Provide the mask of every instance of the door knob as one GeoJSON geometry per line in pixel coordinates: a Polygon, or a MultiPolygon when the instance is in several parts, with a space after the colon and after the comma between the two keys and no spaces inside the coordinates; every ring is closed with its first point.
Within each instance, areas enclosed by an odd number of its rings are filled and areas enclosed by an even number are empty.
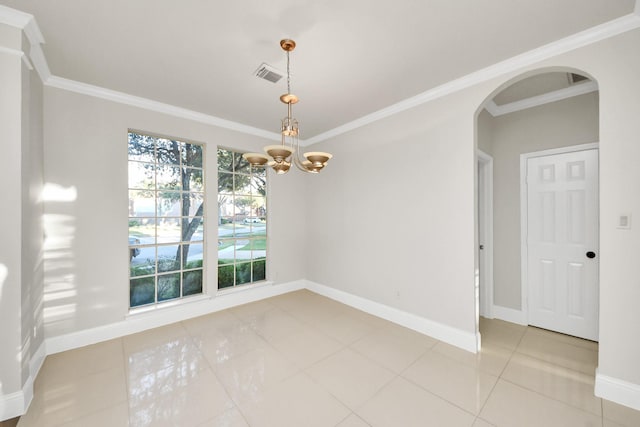
{"type": "Polygon", "coordinates": [[[586,252],[586,254],[587,258],[592,259],[596,257],[596,256],[595,252],[591,251],[590,251],[586,252]]]}

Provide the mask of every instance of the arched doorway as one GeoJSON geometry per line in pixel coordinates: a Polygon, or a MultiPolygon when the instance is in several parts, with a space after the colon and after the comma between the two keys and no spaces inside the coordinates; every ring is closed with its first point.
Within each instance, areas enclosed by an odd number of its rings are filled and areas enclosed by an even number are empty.
{"type": "MultiPolygon", "coordinates": [[[[568,181],[578,181],[582,166],[575,166],[575,176],[564,173],[570,165],[587,165],[567,154],[564,163],[535,164],[533,159],[554,160],[552,156],[563,154],[595,150],[595,165],[597,169],[597,154],[599,105],[597,82],[580,70],[553,68],[526,73],[507,82],[488,96],[476,115],[477,165],[480,175],[476,175],[478,192],[477,253],[479,273],[479,315],[496,318],[523,325],[530,324],[597,341],[598,310],[597,269],[597,250],[592,237],[579,236],[590,225],[590,234],[597,244],[597,180],[590,182],[592,196],[575,195],[582,190],[565,188],[568,181]],[[548,185],[534,189],[527,184],[526,169],[546,169],[549,174],[544,179],[563,180],[564,189],[553,195],[548,185]],[[562,324],[584,315],[595,325],[595,332],[585,333],[562,324]],[[560,241],[576,247],[573,255],[560,254],[560,241]],[[536,257],[531,255],[543,246],[556,248],[556,255],[546,252],[536,257]],[[540,321],[539,313],[547,313],[552,322],[540,321]],[[487,159],[491,160],[492,175],[487,179],[487,159]],[[586,279],[591,279],[588,290],[581,294],[586,279]],[[487,212],[493,215],[493,229],[485,223],[492,218],[487,212]],[[581,248],[576,242],[582,239],[588,239],[581,248]],[[596,253],[596,259],[586,257],[588,252],[596,253]],[[492,209],[487,210],[487,204],[492,202],[492,209]],[[574,217],[568,217],[561,207],[574,217]],[[493,201],[487,199],[487,194],[492,195],[493,201]],[[537,240],[539,248],[532,247],[537,240]]],[[[593,152],[590,153],[589,170],[593,167],[593,152]]]]}

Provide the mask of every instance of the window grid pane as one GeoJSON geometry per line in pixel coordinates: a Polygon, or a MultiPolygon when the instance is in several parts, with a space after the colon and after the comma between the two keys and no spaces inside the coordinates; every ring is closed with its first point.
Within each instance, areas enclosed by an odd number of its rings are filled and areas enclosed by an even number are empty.
{"type": "Polygon", "coordinates": [[[203,166],[204,146],[197,144],[129,132],[128,136],[129,154],[129,245],[130,267],[130,308],[156,304],[203,292],[204,262],[204,171],[203,166]]]}
{"type": "Polygon", "coordinates": [[[240,152],[218,148],[218,258],[218,288],[223,289],[266,280],[267,202],[266,169],[251,167],[240,152]]]}

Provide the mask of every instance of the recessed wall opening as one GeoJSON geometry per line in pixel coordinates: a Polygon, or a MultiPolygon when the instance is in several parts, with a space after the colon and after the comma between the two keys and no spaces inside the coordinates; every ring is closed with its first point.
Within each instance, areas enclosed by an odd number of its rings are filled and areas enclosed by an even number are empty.
{"type": "Polygon", "coordinates": [[[478,328],[482,335],[482,317],[498,319],[521,325],[533,325],[597,341],[598,317],[598,190],[599,93],[597,82],[585,72],[573,69],[554,68],[527,73],[508,81],[488,96],[476,115],[477,168],[476,255],[479,276],[478,303],[478,328]],[[568,326],[573,318],[585,316],[593,328],[588,332],[568,326]],[[492,174],[486,175],[488,158],[491,162],[492,174]],[[588,180],[591,190],[579,186],[588,180]],[[540,313],[544,313],[548,321],[540,321],[540,313]],[[588,286],[588,293],[581,293],[582,286],[588,286]],[[493,200],[486,199],[489,191],[493,200]]]}

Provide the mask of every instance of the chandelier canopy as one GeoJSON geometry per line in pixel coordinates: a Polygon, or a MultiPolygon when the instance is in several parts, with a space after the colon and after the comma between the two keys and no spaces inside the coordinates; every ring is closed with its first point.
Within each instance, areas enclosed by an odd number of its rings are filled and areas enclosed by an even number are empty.
{"type": "Polygon", "coordinates": [[[280,101],[287,105],[287,116],[281,120],[281,145],[269,145],[263,148],[266,154],[256,153],[246,153],[242,155],[252,166],[261,167],[267,165],[272,167],[278,175],[288,173],[292,163],[300,170],[310,173],[319,173],[333,156],[329,153],[323,152],[305,152],[302,159],[299,154],[299,132],[298,121],[292,115],[292,105],[299,101],[298,97],[291,93],[290,74],[290,52],[294,50],[296,46],[295,40],[285,39],[280,41],[281,48],[286,52],[287,64],[287,93],[280,96],[280,101]]]}

